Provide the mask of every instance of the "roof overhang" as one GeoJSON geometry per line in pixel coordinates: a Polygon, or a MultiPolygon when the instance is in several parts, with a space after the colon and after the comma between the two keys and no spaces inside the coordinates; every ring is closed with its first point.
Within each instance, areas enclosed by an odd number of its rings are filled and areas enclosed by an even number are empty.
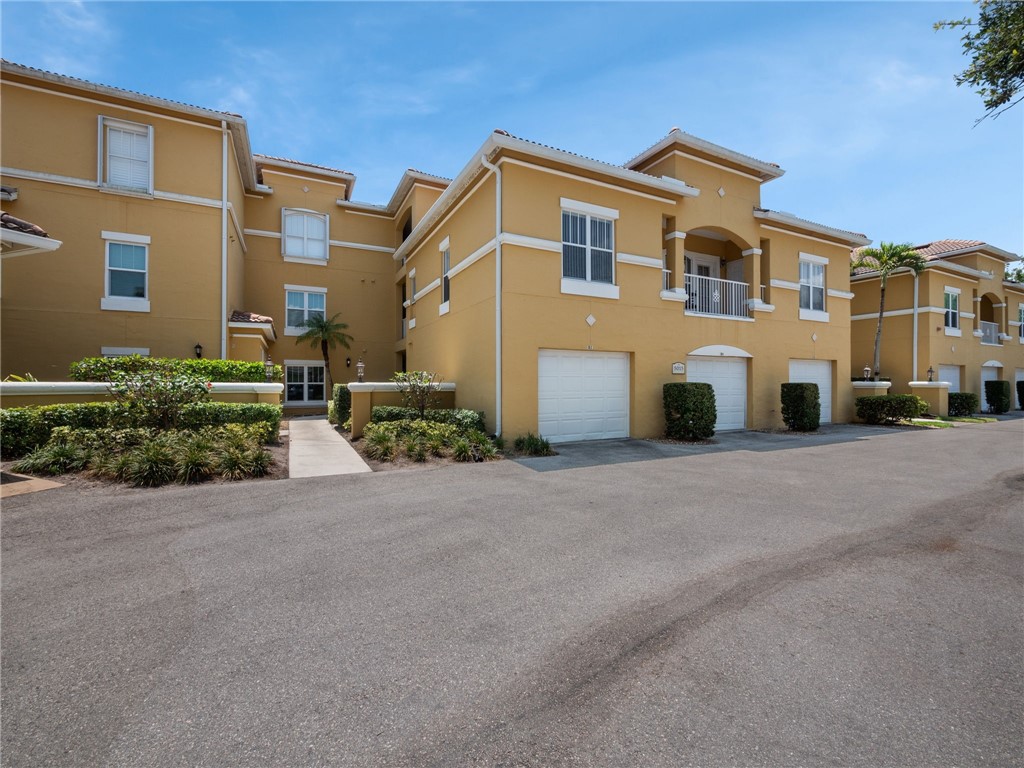
{"type": "Polygon", "coordinates": [[[759,209],[755,209],[753,213],[755,219],[765,222],[769,222],[798,234],[804,231],[836,240],[836,245],[845,246],[865,246],[870,244],[872,240],[863,235],[808,221],[784,212],[759,209]]]}
{"type": "MultiPolygon", "coordinates": [[[[924,270],[931,270],[946,271],[977,279],[990,279],[994,278],[994,273],[976,269],[952,262],[938,261],[925,262],[924,270]]],[[[854,282],[880,278],[880,273],[874,270],[850,276],[850,281],[854,282]]],[[[915,274],[912,269],[904,267],[895,270],[888,276],[892,277],[903,274],[915,274]]]]}
{"type": "Polygon", "coordinates": [[[980,253],[1000,259],[1007,262],[1012,262],[1021,259],[1018,255],[983,242],[982,244],[958,249],[933,255],[932,260],[936,261],[943,260],[953,257],[976,253],[980,253]]]}
{"type": "Polygon", "coordinates": [[[350,172],[278,158],[258,154],[252,156],[255,163],[261,166],[294,171],[321,176],[342,181],[345,185],[345,200],[349,200],[357,177],[350,172]]]}
{"type": "Polygon", "coordinates": [[[677,129],[673,130],[661,140],[623,165],[627,168],[633,169],[669,149],[678,147],[711,157],[729,164],[737,166],[737,170],[745,170],[756,176],[764,183],[780,177],[785,174],[785,170],[774,164],[765,162],[710,142],[677,129]]]}
{"type": "Polygon", "coordinates": [[[263,337],[268,341],[276,341],[276,333],[273,324],[269,323],[235,322],[229,322],[228,327],[237,331],[245,330],[256,331],[260,332],[263,337]]]}
{"type": "Polygon", "coordinates": [[[55,251],[63,245],[62,241],[50,238],[10,229],[0,229],[0,258],[6,259],[14,257],[55,251]]]}

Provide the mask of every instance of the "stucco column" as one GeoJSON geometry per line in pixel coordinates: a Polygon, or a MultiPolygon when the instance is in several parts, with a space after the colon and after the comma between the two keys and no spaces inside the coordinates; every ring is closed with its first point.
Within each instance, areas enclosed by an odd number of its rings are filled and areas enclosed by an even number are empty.
{"type": "Polygon", "coordinates": [[[666,255],[667,268],[671,271],[670,288],[685,289],[685,241],[686,233],[679,231],[667,232],[664,244],[666,255]]]}
{"type": "Polygon", "coordinates": [[[745,261],[744,271],[745,275],[749,276],[749,293],[748,298],[756,300],[760,304],[761,296],[761,260],[762,250],[759,248],[753,248],[742,251],[742,255],[745,261]]]}
{"type": "Polygon", "coordinates": [[[929,413],[942,417],[948,417],[948,398],[950,383],[944,382],[910,381],[909,385],[911,389],[911,393],[925,400],[928,404],[929,413]]]}

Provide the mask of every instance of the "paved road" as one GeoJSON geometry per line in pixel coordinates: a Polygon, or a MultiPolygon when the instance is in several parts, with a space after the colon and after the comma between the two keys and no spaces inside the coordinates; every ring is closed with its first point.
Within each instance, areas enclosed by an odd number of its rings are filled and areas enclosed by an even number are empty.
{"type": "Polygon", "coordinates": [[[542,472],[510,461],[446,469],[137,492],[82,492],[71,487],[5,500],[2,517],[2,753],[3,765],[412,766],[851,766],[1024,765],[1023,420],[930,432],[862,432],[868,439],[821,444],[796,438],[771,450],[734,450],[542,472]]]}

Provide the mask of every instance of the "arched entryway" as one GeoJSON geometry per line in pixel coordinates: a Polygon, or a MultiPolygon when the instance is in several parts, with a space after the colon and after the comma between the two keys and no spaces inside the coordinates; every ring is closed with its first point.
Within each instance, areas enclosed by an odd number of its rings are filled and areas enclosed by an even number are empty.
{"type": "Polygon", "coordinates": [[[750,317],[750,300],[761,297],[758,282],[760,250],[754,248],[740,236],[720,227],[709,226],[692,228],[684,233],[674,231],[675,241],[670,236],[669,244],[675,247],[667,249],[667,270],[675,273],[674,287],[687,293],[686,312],[690,314],[745,318],[750,317]]]}

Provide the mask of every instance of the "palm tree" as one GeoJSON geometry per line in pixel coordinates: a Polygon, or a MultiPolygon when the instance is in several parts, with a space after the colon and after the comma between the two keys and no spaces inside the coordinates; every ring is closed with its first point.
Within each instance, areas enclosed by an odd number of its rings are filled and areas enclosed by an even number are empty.
{"type": "Polygon", "coordinates": [[[336,321],[340,314],[339,312],[329,319],[320,314],[313,314],[305,320],[302,326],[308,329],[297,338],[297,342],[310,342],[311,347],[316,348],[319,344],[325,364],[326,384],[326,396],[328,400],[332,397],[333,389],[330,371],[329,348],[333,349],[338,342],[348,350],[353,337],[344,332],[348,327],[347,323],[336,321]]]}
{"type": "Polygon", "coordinates": [[[925,268],[926,260],[910,243],[899,244],[882,242],[879,248],[863,248],[856,253],[856,257],[851,263],[851,275],[856,269],[866,268],[878,273],[880,277],[880,298],[878,320],[874,346],[873,379],[878,380],[880,365],[880,352],[887,280],[891,274],[902,269],[911,269],[916,276],[925,268]]]}

